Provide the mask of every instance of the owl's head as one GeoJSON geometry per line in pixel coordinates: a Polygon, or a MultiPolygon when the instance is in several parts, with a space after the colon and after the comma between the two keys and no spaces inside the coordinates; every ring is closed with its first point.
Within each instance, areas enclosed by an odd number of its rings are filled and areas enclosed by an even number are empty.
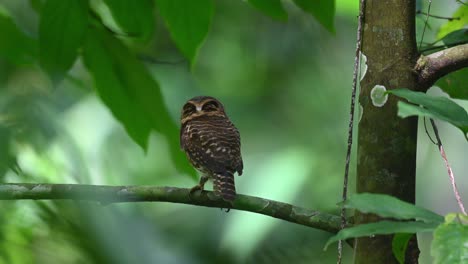
{"type": "Polygon", "coordinates": [[[201,116],[226,116],[224,109],[224,107],[220,101],[213,97],[207,96],[199,96],[192,98],[185,103],[182,109],[181,120],[182,125],[193,118],[201,116]]]}

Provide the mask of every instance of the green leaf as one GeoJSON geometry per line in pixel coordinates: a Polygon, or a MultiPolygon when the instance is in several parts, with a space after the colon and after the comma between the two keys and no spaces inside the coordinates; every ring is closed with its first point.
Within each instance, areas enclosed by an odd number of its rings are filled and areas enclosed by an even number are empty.
{"type": "Polygon", "coordinates": [[[398,102],[398,115],[403,118],[410,116],[425,116],[440,119],[446,121],[459,128],[464,134],[467,139],[468,125],[468,113],[460,106],[451,100],[445,97],[435,96],[431,96],[421,92],[417,92],[406,89],[396,89],[388,91],[388,92],[406,99],[410,102],[422,106],[422,107],[401,102],[398,102]]]}
{"type": "Polygon", "coordinates": [[[461,29],[449,33],[443,38],[440,40],[447,46],[451,46],[458,45],[466,43],[468,43],[468,29],[461,29]]]}
{"type": "Polygon", "coordinates": [[[123,31],[131,36],[139,37],[145,41],[147,41],[152,35],[154,31],[154,25],[153,2],[149,0],[127,1],[129,0],[106,0],[104,1],[111,11],[112,15],[123,31]]]}
{"type": "Polygon", "coordinates": [[[284,9],[282,5],[281,0],[248,0],[249,3],[256,8],[272,18],[283,21],[287,21],[288,17],[287,13],[284,9]]]}
{"type": "Polygon", "coordinates": [[[375,222],[376,223],[363,224],[341,230],[334,236],[329,239],[325,245],[325,249],[332,243],[341,240],[345,240],[351,238],[369,236],[390,234],[397,233],[406,233],[427,232],[431,232],[436,228],[438,224],[433,222],[431,223],[426,223],[417,221],[405,222],[385,221],[375,222]]]}
{"type": "Polygon", "coordinates": [[[382,194],[360,193],[361,194],[356,194],[346,201],[344,205],[347,208],[353,208],[365,213],[371,213],[376,214],[382,217],[391,217],[396,219],[409,220],[413,219],[428,222],[443,223],[443,217],[426,209],[419,207],[407,202],[402,201],[392,196],[382,194]]]}
{"type": "Polygon", "coordinates": [[[39,55],[40,63],[43,68],[51,77],[55,81],[61,80],[65,74],[71,67],[76,59],[78,48],[80,48],[88,25],[88,10],[87,1],[81,0],[47,0],[42,9],[39,25],[39,55]]]}
{"type": "Polygon", "coordinates": [[[453,98],[468,100],[468,68],[463,68],[463,69],[453,72],[445,76],[437,81],[435,85],[439,87],[444,91],[449,94],[450,97],[453,98]]]}
{"type": "Polygon", "coordinates": [[[294,0],[295,4],[305,11],[309,13],[315,17],[319,23],[323,25],[327,30],[331,32],[335,32],[334,24],[335,8],[335,0],[294,0]]]}
{"type": "Polygon", "coordinates": [[[214,9],[212,0],[199,0],[195,1],[177,0],[157,0],[156,2],[161,16],[162,16],[171,34],[172,38],[185,57],[189,59],[192,66],[194,64],[198,50],[206,36],[209,30],[214,9]]]}
{"type": "Polygon", "coordinates": [[[447,214],[445,223],[441,225],[435,230],[431,248],[431,254],[434,258],[434,263],[439,263],[443,264],[447,263],[454,264],[468,263],[468,217],[461,214],[447,214]]]}
{"type": "Polygon", "coordinates": [[[456,19],[449,21],[440,27],[437,37],[439,40],[451,32],[455,31],[456,30],[463,29],[468,23],[468,6],[466,5],[460,5],[460,6],[457,10],[451,17],[458,18],[460,19],[456,19]]]}
{"type": "Polygon", "coordinates": [[[150,132],[153,128],[167,137],[171,151],[171,155],[177,166],[181,171],[195,177],[195,171],[189,164],[179,145],[179,131],[166,109],[158,83],[152,77],[146,68],[126,46],[103,29],[91,28],[85,41],[84,50],[84,62],[94,79],[98,94],[113,114],[123,125],[128,133],[136,143],[146,150],[150,132]]]}
{"type": "Polygon", "coordinates": [[[392,250],[395,257],[398,261],[400,264],[404,264],[405,262],[405,255],[408,243],[411,238],[414,234],[410,233],[398,233],[394,235],[392,242],[392,250]]]}
{"type": "Polygon", "coordinates": [[[17,162],[16,158],[10,151],[10,141],[12,136],[11,129],[4,123],[8,123],[6,122],[1,122],[0,120],[0,150],[2,151],[2,155],[0,155],[0,182],[4,183],[4,178],[5,174],[8,170],[13,168],[17,166],[17,162]]]}
{"type": "Polygon", "coordinates": [[[0,6],[0,32],[1,36],[0,47],[0,56],[6,58],[12,62],[18,64],[29,64],[33,63],[35,58],[37,55],[37,43],[31,38],[25,35],[16,25],[10,16],[5,9],[0,6]]]}

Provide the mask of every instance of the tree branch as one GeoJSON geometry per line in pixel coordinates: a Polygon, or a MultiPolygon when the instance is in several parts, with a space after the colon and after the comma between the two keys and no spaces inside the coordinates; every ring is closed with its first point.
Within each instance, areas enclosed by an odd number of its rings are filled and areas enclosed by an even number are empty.
{"type": "Polygon", "coordinates": [[[198,192],[189,197],[189,189],[172,187],[146,186],[114,186],[92,185],[68,184],[41,184],[19,183],[9,183],[5,184],[0,184],[0,200],[69,200],[90,201],[99,202],[103,204],[131,202],[165,202],[189,204],[208,207],[229,208],[262,214],[294,223],[334,233],[338,232],[340,225],[340,218],[339,216],[308,209],[284,203],[252,196],[238,194],[232,205],[224,201],[220,198],[216,196],[210,191],[198,192]]]}
{"type": "Polygon", "coordinates": [[[462,45],[456,46],[440,51],[431,54],[426,56],[421,55],[416,64],[415,69],[418,75],[418,83],[423,91],[427,90],[431,86],[440,78],[451,72],[461,69],[468,66],[468,44],[464,44],[462,45]]]}

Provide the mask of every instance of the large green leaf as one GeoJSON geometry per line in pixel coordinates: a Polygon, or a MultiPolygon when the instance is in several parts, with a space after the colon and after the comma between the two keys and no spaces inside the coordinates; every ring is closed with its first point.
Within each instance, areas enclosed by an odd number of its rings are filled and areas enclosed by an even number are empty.
{"type": "Polygon", "coordinates": [[[185,57],[189,59],[192,66],[196,58],[197,52],[201,44],[205,38],[209,30],[214,9],[212,0],[198,0],[194,1],[178,0],[157,0],[156,3],[160,14],[163,18],[171,34],[172,38],[185,57]]]}
{"type": "Polygon", "coordinates": [[[317,20],[320,23],[328,30],[331,32],[335,31],[334,25],[335,7],[335,0],[294,0],[295,4],[305,11],[313,15],[317,20]]]}
{"type": "Polygon", "coordinates": [[[434,263],[446,264],[444,263],[457,264],[468,263],[468,217],[461,214],[447,214],[445,223],[441,225],[435,230],[431,248],[431,254],[434,258],[434,263]]]}
{"type": "Polygon", "coordinates": [[[0,6],[0,34],[1,39],[0,44],[0,56],[6,58],[12,62],[18,64],[33,63],[34,60],[37,54],[37,43],[31,38],[27,36],[18,28],[9,15],[5,9],[0,6]]]}
{"type": "Polygon", "coordinates": [[[148,40],[152,36],[154,29],[154,25],[153,2],[149,0],[127,1],[129,0],[105,0],[106,5],[108,6],[112,13],[112,15],[121,28],[128,34],[134,37],[138,37],[144,40],[148,40]]]}
{"type": "Polygon", "coordinates": [[[381,194],[361,193],[354,195],[347,200],[344,205],[347,208],[353,208],[365,213],[371,213],[376,214],[382,217],[388,217],[405,220],[413,220],[411,219],[420,220],[426,222],[430,222],[443,223],[443,217],[426,209],[419,207],[407,202],[402,201],[392,196],[381,194]]]}
{"type": "Polygon", "coordinates": [[[64,75],[71,67],[76,59],[78,47],[81,47],[88,25],[88,10],[87,1],[83,0],[47,0],[42,9],[39,25],[39,56],[41,65],[54,81],[62,79],[64,75]]]}
{"type": "Polygon", "coordinates": [[[403,222],[387,221],[374,222],[376,223],[363,224],[341,230],[334,236],[329,239],[324,247],[327,248],[330,244],[339,240],[345,240],[351,238],[369,236],[390,234],[397,233],[405,233],[428,232],[432,231],[439,225],[436,223],[426,223],[418,221],[403,222]]]}
{"type": "Polygon", "coordinates": [[[84,63],[94,78],[95,84],[98,94],[114,115],[123,125],[128,133],[142,148],[146,149],[149,134],[153,128],[167,137],[170,147],[172,156],[179,169],[193,176],[196,174],[189,164],[179,146],[179,133],[177,127],[166,110],[159,86],[142,63],[117,39],[104,30],[92,28],[87,36],[84,47],[84,63]]]}
{"type": "Polygon", "coordinates": [[[468,23],[468,5],[460,5],[460,6],[457,10],[451,17],[460,18],[449,21],[440,27],[437,37],[439,40],[451,32],[455,31],[456,30],[463,29],[468,23]]]}
{"type": "Polygon", "coordinates": [[[447,93],[453,98],[468,100],[468,68],[463,68],[463,69],[453,72],[445,76],[437,81],[435,85],[439,87],[447,93]]]}
{"type": "Polygon", "coordinates": [[[414,234],[408,233],[398,233],[394,235],[392,242],[392,251],[395,257],[398,261],[400,264],[404,264],[405,260],[405,255],[407,247],[409,241],[413,235],[414,234]]]}
{"type": "Polygon", "coordinates": [[[461,29],[451,32],[442,38],[441,40],[444,44],[445,45],[450,47],[451,46],[458,45],[466,43],[468,43],[468,29],[461,29]]]}
{"type": "Polygon", "coordinates": [[[406,99],[410,102],[417,105],[413,105],[402,102],[398,102],[398,115],[403,118],[410,116],[425,116],[440,119],[448,122],[462,130],[462,131],[468,140],[468,113],[460,106],[451,100],[445,97],[435,96],[431,96],[421,92],[417,92],[406,89],[397,89],[388,91],[388,92],[406,99]]]}
{"type": "Polygon", "coordinates": [[[288,19],[288,15],[286,11],[284,9],[282,5],[281,0],[248,0],[249,3],[256,8],[261,11],[265,14],[273,18],[278,20],[285,21],[288,19]]]}

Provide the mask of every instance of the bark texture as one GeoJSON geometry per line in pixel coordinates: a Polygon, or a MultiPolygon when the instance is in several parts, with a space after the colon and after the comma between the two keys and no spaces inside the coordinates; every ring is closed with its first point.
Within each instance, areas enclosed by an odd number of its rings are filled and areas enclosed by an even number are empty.
{"type": "MultiPolygon", "coordinates": [[[[367,58],[368,69],[361,83],[361,88],[359,100],[362,115],[359,125],[358,148],[357,183],[357,192],[383,193],[394,196],[411,203],[415,203],[415,178],[416,158],[417,118],[410,118],[402,119],[397,116],[397,98],[389,96],[387,101],[382,105],[373,101],[371,94],[376,85],[383,85],[387,90],[399,88],[417,89],[417,76],[413,70],[418,57],[415,38],[415,0],[367,0],[364,12],[365,17],[362,52],[367,58]]],[[[358,239],[355,249],[355,263],[398,263],[392,252],[392,235],[358,239]]],[[[356,224],[372,222],[380,219],[375,215],[356,213],[355,220],[356,224]]],[[[417,244],[415,240],[410,245],[409,254],[417,259],[418,251],[417,244]]]]}

